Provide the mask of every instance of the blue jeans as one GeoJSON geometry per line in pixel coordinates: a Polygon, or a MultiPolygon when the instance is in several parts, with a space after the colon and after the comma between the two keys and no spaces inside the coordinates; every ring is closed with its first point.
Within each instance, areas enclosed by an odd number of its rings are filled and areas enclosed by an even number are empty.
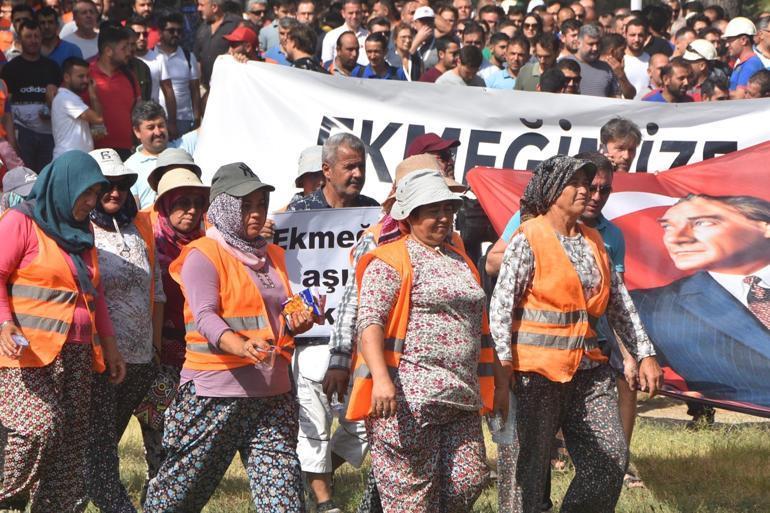
{"type": "Polygon", "coordinates": [[[18,131],[17,141],[20,151],[20,156],[27,167],[38,173],[52,160],[52,154],[54,147],[54,140],[52,134],[41,134],[19,125],[15,125],[18,131]]]}

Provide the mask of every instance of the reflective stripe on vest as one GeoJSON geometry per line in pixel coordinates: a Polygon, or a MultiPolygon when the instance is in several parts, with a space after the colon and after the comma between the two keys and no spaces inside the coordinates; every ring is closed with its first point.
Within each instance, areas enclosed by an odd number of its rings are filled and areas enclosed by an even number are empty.
{"type": "MultiPolygon", "coordinates": [[[[356,271],[356,278],[360,294],[360,288],[364,272],[369,263],[377,257],[395,269],[401,275],[401,284],[398,297],[390,313],[386,324],[383,354],[389,375],[393,378],[397,377],[401,354],[404,350],[406,333],[411,306],[410,299],[412,284],[412,268],[405,237],[391,243],[381,246],[360,258],[356,271]]],[[[361,353],[357,352],[353,374],[353,386],[348,403],[347,419],[356,421],[366,418],[371,412],[371,396],[373,381],[368,367],[361,353]]],[[[483,411],[491,411],[494,391],[494,351],[485,311],[482,320],[479,360],[477,367],[483,411]]],[[[479,274],[462,249],[455,247],[451,247],[458,255],[462,256],[479,284],[479,274]]]]}
{"type": "MultiPolygon", "coordinates": [[[[93,297],[81,292],[61,248],[37,226],[31,218],[27,218],[37,238],[38,253],[28,265],[14,270],[7,282],[8,299],[13,320],[30,343],[17,359],[0,356],[0,367],[43,367],[53,362],[60,353],[70,331],[78,300],[81,295],[89,312],[92,334],[92,356],[94,369],[98,372],[104,371],[105,367],[95,325],[95,301],[93,297]]],[[[100,279],[96,250],[92,248],[88,253],[93,267],[93,284],[98,287],[100,279]]]]}
{"type": "Polygon", "coordinates": [[[541,216],[523,223],[519,229],[527,239],[535,259],[535,272],[531,284],[513,312],[512,333],[513,370],[523,372],[536,372],[555,382],[567,382],[571,380],[584,354],[588,353],[591,359],[601,358],[593,350],[590,354],[587,350],[597,345],[595,328],[598,318],[604,313],[609,297],[610,276],[609,260],[600,234],[590,227],[579,225],[580,230],[593,255],[601,276],[599,291],[586,301],[581,281],[553,228],[545,218],[541,216]]]}

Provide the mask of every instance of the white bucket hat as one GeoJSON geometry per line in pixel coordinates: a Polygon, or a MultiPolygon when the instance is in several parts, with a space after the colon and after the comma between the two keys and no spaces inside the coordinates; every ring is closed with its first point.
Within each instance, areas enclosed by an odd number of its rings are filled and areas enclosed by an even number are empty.
{"type": "Polygon", "coordinates": [[[397,185],[395,202],[390,213],[391,217],[396,220],[404,220],[418,207],[439,202],[452,201],[459,207],[462,203],[462,198],[450,190],[444,178],[437,170],[423,169],[411,173],[404,177],[397,185]]]}
{"type": "Polygon", "coordinates": [[[305,174],[318,172],[322,171],[322,152],[323,146],[315,145],[304,149],[300,155],[298,165],[298,174],[295,180],[295,185],[298,189],[302,187],[300,180],[305,174]]]}

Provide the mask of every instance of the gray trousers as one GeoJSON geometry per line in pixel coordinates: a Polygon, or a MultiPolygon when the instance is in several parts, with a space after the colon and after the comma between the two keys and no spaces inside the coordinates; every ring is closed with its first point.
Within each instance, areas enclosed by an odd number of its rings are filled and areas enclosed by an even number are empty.
{"type": "Polygon", "coordinates": [[[602,365],[596,368],[578,371],[569,383],[555,383],[536,373],[516,373],[514,390],[517,400],[517,422],[518,444],[500,452],[499,464],[500,512],[540,513],[553,440],[559,428],[563,431],[567,448],[575,466],[576,474],[569,487],[561,509],[562,513],[613,513],[622,488],[623,477],[628,463],[628,451],[619,414],[615,377],[608,365],[602,365]]]}

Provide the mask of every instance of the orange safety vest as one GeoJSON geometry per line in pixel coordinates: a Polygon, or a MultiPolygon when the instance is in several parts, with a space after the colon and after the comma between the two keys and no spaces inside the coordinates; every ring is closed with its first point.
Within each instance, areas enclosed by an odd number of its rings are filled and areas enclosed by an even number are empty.
{"type": "MultiPolygon", "coordinates": [[[[206,236],[192,242],[183,249],[179,257],[172,262],[169,268],[170,275],[180,285],[185,298],[184,313],[186,349],[185,368],[197,370],[223,370],[241,367],[254,364],[249,359],[226,353],[216,348],[199,332],[181,279],[181,270],[186,256],[195,248],[210,260],[220,277],[219,304],[217,313],[234,332],[248,339],[255,338],[277,341],[281,356],[290,361],[294,345],[293,337],[288,334],[283,316],[281,316],[281,332],[277,338],[272,330],[261,294],[241,262],[231,255],[216,241],[206,236]]],[[[267,244],[267,255],[277,270],[288,295],[292,294],[285,266],[285,254],[283,249],[273,244],[267,244]]]]}
{"type": "MultiPolygon", "coordinates": [[[[384,358],[392,377],[397,374],[401,356],[403,352],[411,307],[412,267],[407,248],[406,238],[401,238],[394,242],[380,247],[361,257],[356,269],[356,278],[360,292],[360,287],[366,267],[376,258],[380,259],[397,270],[401,278],[401,286],[397,301],[390,314],[385,329],[385,339],[384,358]]],[[[371,395],[373,383],[371,375],[362,355],[359,350],[356,356],[353,374],[354,380],[346,416],[348,420],[355,421],[364,419],[372,412],[371,395]]],[[[491,411],[493,407],[494,383],[493,367],[495,356],[485,311],[482,320],[482,330],[481,347],[478,368],[481,396],[483,405],[482,414],[491,411]]],[[[478,282],[480,281],[478,272],[465,252],[456,247],[447,244],[445,246],[462,256],[478,282]]]]}
{"type": "MultiPolygon", "coordinates": [[[[69,333],[79,295],[83,294],[91,318],[93,355],[93,368],[98,372],[103,372],[105,368],[100,342],[96,332],[95,313],[95,298],[90,294],[81,292],[60,247],[33,222],[34,229],[38,243],[38,254],[29,265],[15,270],[7,282],[9,301],[14,321],[29,342],[29,347],[22,350],[18,360],[0,355],[0,367],[42,367],[50,364],[59,355],[69,333]]],[[[96,248],[89,250],[94,271],[93,284],[98,287],[100,278],[96,248]]]]}
{"type": "Polygon", "coordinates": [[[568,383],[574,375],[584,354],[594,361],[608,361],[597,347],[587,353],[584,349],[586,341],[596,338],[595,324],[605,311],[608,303],[611,277],[609,259],[599,232],[585,225],[578,225],[592,251],[601,275],[601,289],[586,302],[580,279],[550,224],[542,215],[522,224],[519,229],[527,238],[535,258],[535,270],[532,284],[514,310],[512,343],[513,367],[515,371],[536,372],[555,382],[568,383]]]}

